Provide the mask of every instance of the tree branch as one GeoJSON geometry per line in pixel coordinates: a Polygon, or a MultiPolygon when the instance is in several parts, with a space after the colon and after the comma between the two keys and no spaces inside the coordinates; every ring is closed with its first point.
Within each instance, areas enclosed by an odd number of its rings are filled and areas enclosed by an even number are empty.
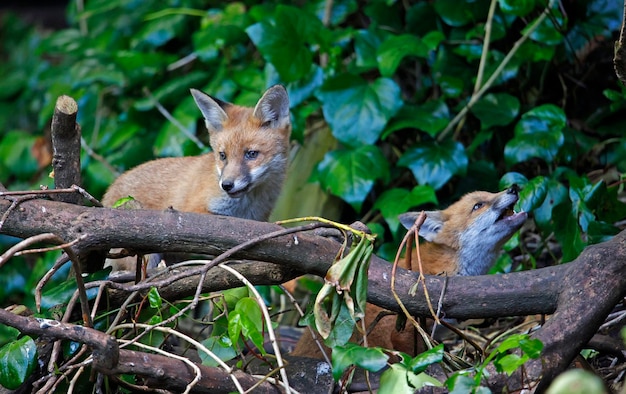
{"type": "MultiPolygon", "coordinates": [[[[526,380],[543,378],[546,383],[564,369],[596,331],[614,305],[626,295],[626,278],[623,274],[626,263],[626,230],[607,242],[587,248],[575,261],[564,265],[511,274],[473,277],[450,277],[442,301],[443,312],[449,318],[494,317],[535,314],[554,314],[543,327],[532,335],[544,342],[545,348],[541,360],[532,361],[526,371],[526,380]]],[[[23,238],[50,231],[67,240],[78,240],[73,247],[80,254],[117,247],[125,247],[153,252],[184,252],[216,255],[244,242],[281,229],[278,225],[235,218],[168,211],[122,210],[91,208],[43,200],[27,200],[9,213],[1,232],[23,238]]],[[[261,268],[255,272],[261,283],[278,283],[285,280],[284,272],[295,274],[303,272],[324,276],[341,245],[332,240],[307,233],[297,233],[263,241],[235,254],[234,258],[270,261],[264,267],[282,267],[281,271],[270,270],[265,278],[261,268]]],[[[391,264],[374,255],[369,271],[368,301],[396,312],[399,308],[390,292],[391,264]]],[[[414,315],[429,316],[423,285],[419,285],[416,296],[409,296],[409,289],[417,282],[418,274],[398,269],[395,288],[405,306],[414,315]]],[[[176,297],[186,294],[197,285],[197,277],[184,279],[171,285],[169,296],[176,297]]],[[[431,297],[438,298],[444,287],[444,277],[426,277],[425,286],[431,297]]],[[[240,285],[231,280],[216,280],[212,270],[206,289],[217,290],[240,285]]],[[[0,199],[0,217],[10,208],[10,202],[0,199]]],[[[239,267],[245,269],[251,265],[243,263],[239,267]]]]}
{"type": "MultiPolygon", "coordinates": [[[[78,108],[77,104],[73,98],[64,95],[59,97],[56,103],[51,126],[53,153],[53,158],[52,163],[54,171],[55,189],[65,189],[75,185],[81,185],[80,159],[81,147],[81,132],[80,127],[76,122],[78,108]]],[[[77,204],[80,202],[81,195],[74,193],[55,195],[53,198],[59,201],[77,204]]]]}

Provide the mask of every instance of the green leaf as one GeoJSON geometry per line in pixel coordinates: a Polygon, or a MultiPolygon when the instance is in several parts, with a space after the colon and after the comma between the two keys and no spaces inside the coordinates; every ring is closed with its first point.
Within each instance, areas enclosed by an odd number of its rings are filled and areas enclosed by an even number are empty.
{"type": "MultiPolygon", "coordinates": [[[[216,355],[221,361],[228,361],[236,357],[238,353],[235,349],[232,342],[228,336],[224,335],[212,336],[202,341],[202,343],[205,347],[216,355]]],[[[217,367],[219,364],[212,358],[202,351],[197,351],[204,366],[217,367]]]]}
{"type": "Polygon", "coordinates": [[[282,5],[278,5],[275,11],[274,20],[265,20],[247,28],[246,32],[267,61],[273,64],[281,77],[286,82],[293,82],[308,74],[312,65],[313,55],[307,44],[316,44],[323,43],[320,34],[324,28],[320,20],[314,16],[296,7],[282,5]]]}
{"type": "Polygon", "coordinates": [[[444,348],[443,344],[439,344],[439,345],[420,354],[415,357],[410,361],[409,366],[411,371],[416,374],[420,373],[426,370],[427,367],[433,364],[438,363],[442,361],[444,356],[444,348]]]}
{"type": "Polygon", "coordinates": [[[386,139],[389,135],[398,130],[405,129],[418,129],[427,132],[430,136],[435,136],[449,124],[450,117],[449,110],[444,100],[431,100],[420,106],[406,105],[401,108],[397,113],[388,123],[380,139],[386,139]]]}
{"type": "Polygon", "coordinates": [[[495,94],[488,94],[480,99],[472,108],[471,110],[481,122],[482,129],[487,129],[494,126],[503,126],[508,124],[516,118],[519,112],[520,106],[519,100],[514,96],[504,93],[497,93],[495,94]]]}
{"type": "Polygon", "coordinates": [[[571,201],[565,200],[553,208],[553,212],[555,223],[553,229],[555,237],[559,242],[562,248],[562,262],[568,262],[574,260],[582,251],[586,245],[583,240],[576,212],[573,208],[571,201]]]}
{"type": "Polygon", "coordinates": [[[566,124],[566,117],[562,109],[551,104],[546,104],[535,108],[525,113],[515,127],[515,137],[506,144],[505,149],[505,157],[506,161],[509,166],[536,157],[543,159],[549,163],[553,162],[560,148],[564,142],[564,137],[562,131],[566,124]]]}
{"type": "Polygon", "coordinates": [[[13,390],[17,389],[32,373],[36,365],[37,357],[37,347],[33,339],[28,336],[25,336],[0,348],[0,385],[8,389],[13,390]]]}
{"type": "Polygon", "coordinates": [[[151,308],[156,309],[160,309],[162,305],[162,299],[156,287],[151,287],[148,293],[148,297],[149,303],[151,308]]]}
{"type": "Polygon", "coordinates": [[[17,177],[21,180],[26,180],[33,176],[38,167],[37,161],[31,153],[31,150],[36,141],[36,138],[22,131],[10,131],[3,135],[0,141],[0,162],[8,169],[9,173],[17,177]]]}
{"type": "MultiPolygon", "coordinates": [[[[358,4],[356,0],[343,0],[334,2],[331,10],[329,22],[332,27],[344,22],[352,13],[358,10],[358,4]]],[[[321,20],[323,20],[327,11],[327,2],[323,0],[317,0],[313,1],[308,1],[301,4],[313,13],[321,20]]]]}
{"type": "Polygon", "coordinates": [[[528,182],[528,180],[523,174],[516,172],[509,172],[504,174],[500,180],[499,185],[499,190],[509,189],[514,184],[518,185],[522,190],[528,182]]]}
{"type": "Polygon", "coordinates": [[[262,313],[255,299],[249,297],[245,297],[238,301],[234,311],[229,314],[228,330],[231,341],[236,342],[240,333],[244,339],[248,339],[252,341],[259,351],[265,354],[264,346],[264,337],[262,333],[263,329],[263,320],[262,313]]]}
{"type": "Polygon", "coordinates": [[[519,340],[520,349],[532,359],[537,359],[539,358],[544,347],[543,343],[539,339],[526,337],[519,340]]]}
{"type": "MultiPolygon", "coordinates": [[[[333,313],[331,313],[330,325],[328,335],[324,342],[328,347],[333,348],[345,345],[350,339],[353,333],[356,322],[353,316],[353,311],[348,306],[345,301],[345,297],[342,297],[337,294],[334,288],[329,289],[333,293],[333,313]]],[[[319,318],[316,322],[316,326],[321,333],[322,326],[319,325],[319,318]]],[[[344,292],[344,296],[349,295],[344,292]]]]}
{"type": "Polygon", "coordinates": [[[355,365],[371,372],[377,372],[385,366],[389,357],[379,348],[366,348],[352,343],[348,343],[344,346],[338,346],[333,349],[332,356],[333,376],[336,381],[340,378],[345,370],[351,365],[355,365]]]}
{"type": "Polygon", "coordinates": [[[561,221],[561,218],[557,217],[554,212],[554,207],[560,204],[568,199],[568,191],[566,187],[556,180],[550,179],[545,181],[546,194],[541,205],[533,210],[535,221],[539,226],[541,228],[549,234],[552,230],[553,225],[552,220],[554,217],[561,221]]]}
{"type": "Polygon", "coordinates": [[[406,369],[406,367],[399,363],[391,365],[381,376],[380,385],[378,392],[380,394],[393,394],[404,393],[411,394],[422,388],[427,386],[442,387],[443,385],[436,379],[424,373],[416,374],[406,369]]]}
{"type": "Polygon", "coordinates": [[[398,165],[410,168],[414,175],[420,185],[430,185],[436,190],[440,189],[453,175],[462,175],[466,172],[468,161],[463,145],[458,142],[449,140],[442,143],[432,142],[423,142],[416,146],[407,150],[399,160],[398,165]]]}
{"type": "Polygon", "coordinates": [[[450,394],[456,394],[477,393],[476,389],[478,388],[476,384],[472,378],[462,373],[457,372],[448,378],[445,383],[446,388],[449,390],[450,394]]]}
{"type": "Polygon", "coordinates": [[[192,39],[194,46],[194,52],[202,61],[209,61],[217,58],[222,50],[227,47],[246,42],[247,36],[244,30],[238,26],[212,23],[207,25],[205,29],[197,31],[193,34],[192,39]]]}
{"type": "Polygon", "coordinates": [[[448,125],[450,118],[449,110],[447,105],[444,100],[431,100],[418,107],[413,114],[415,122],[413,126],[426,132],[430,135],[434,137],[448,125]]]}
{"type": "Polygon", "coordinates": [[[519,193],[519,204],[522,210],[529,212],[534,210],[543,204],[546,198],[548,191],[548,181],[542,176],[538,176],[527,182],[519,193]]]}
{"type": "Polygon", "coordinates": [[[381,77],[370,83],[358,76],[350,74],[344,74],[327,81],[317,93],[317,97],[322,103],[323,113],[331,128],[334,136],[341,142],[349,146],[370,145],[376,142],[388,121],[395,115],[402,105],[400,88],[393,80],[381,77]]]}
{"type": "Polygon", "coordinates": [[[147,111],[153,109],[157,101],[163,104],[177,100],[181,97],[186,97],[189,93],[189,88],[197,88],[204,85],[209,75],[207,72],[201,71],[194,71],[173,79],[159,86],[159,88],[151,92],[154,98],[148,97],[135,101],[134,108],[140,111],[147,111]]]}
{"type": "Polygon", "coordinates": [[[406,212],[410,209],[425,204],[430,203],[437,204],[437,198],[434,190],[431,186],[425,185],[419,185],[414,187],[411,191],[399,188],[395,188],[384,191],[376,201],[373,208],[380,210],[391,231],[394,233],[398,230],[400,223],[397,216],[406,212]]]}
{"type": "Polygon", "coordinates": [[[148,44],[154,47],[158,47],[163,45],[178,35],[181,30],[185,27],[187,20],[185,15],[178,15],[174,14],[163,17],[146,22],[145,23],[139,32],[135,33],[131,44],[132,47],[140,47],[146,44],[148,44]]]}
{"type": "Polygon", "coordinates": [[[528,357],[521,356],[514,354],[508,354],[498,357],[494,360],[494,364],[498,372],[503,372],[510,376],[514,372],[525,363],[528,359],[528,357]]]}
{"type": "Polygon", "coordinates": [[[377,29],[370,29],[366,30],[359,30],[354,33],[354,48],[356,60],[356,66],[362,69],[373,69],[378,67],[377,51],[383,40],[383,35],[381,31],[377,29]]]}
{"type": "Polygon", "coordinates": [[[489,5],[489,1],[485,0],[464,1],[448,0],[436,0],[434,3],[434,7],[437,13],[446,24],[455,27],[463,26],[473,21],[485,20],[489,5]]]}
{"type": "Polygon", "coordinates": [[[378,63],[381,74],[386,77],[391,77],[395,72],[401,61],[407,56],[424,57],[428,55],[429,48],[421,39],[413,35],[403,34],[404,35],[390,36],[378,47],[377,56],[378,63]]]}
{"type": "MultiPolygon", "coordinates": [[[[530,38],[534,41],[547,45],[559,45],[563,40],[563,36],[560,31],[566,31],[567,25],[567,21],[563,16],[557,5],[550,11],[550,17],[544,19],[538,27],[530,34],[530,38]]],[[[534,19],[526,28],[522,30],[522,34],[524,34],[537,22],[534,19]]]]}
{"type": "Polygon", "coordinates": [[[499,4],[500,8],[504,13],[522,17],[525,16],[532,11],[535,6],[535,0],[499,0],[499,4]]]}
{"type": "MultiPolygon", "coordinates": [[[[43,292],[41,301],[42,309],[46,310],[57,305],[67,303],[77,289],[76,280],[73,278],[65,281],[53,287],[49,288],[43,292]]],[[[83,279],[85,283],[106,279],[108,277],[110,270],[101,270],[88,275],[83,279]]],[[[96,287],[87,289],[87,295],[89,300],[93,300],[100,290],[96,287]]]]}
{"type": "Polygon", "coordinates": [[[355,210],[359,211],[363,202],[377,180],[386,180],[389,176],[389,165],[386,159],[378,147],[373,145],[367,145],[351,150],[338,150],[327,153],[321,163],[318,164],[313,180],[319,181],[322,188],[341,198],[353,206],[355,210]]]}

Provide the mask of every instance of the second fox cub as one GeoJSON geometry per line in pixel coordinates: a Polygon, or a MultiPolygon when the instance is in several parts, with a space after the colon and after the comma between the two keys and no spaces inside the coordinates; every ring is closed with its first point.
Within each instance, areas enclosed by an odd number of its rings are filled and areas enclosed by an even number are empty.
{"type": "MultiPolygon", "coordinates": [[[[518,199],[518,186],[514,186],[500,193],[493,193],[478,191],[467,194],[445,210],[426,212],[426,218],[418,232],[427,242],[419,246],[422,264],[426,274],[466,275],[465,276],[486,274],[495,261],[503,245],[523,224],[528,216],[526,212],[515,213],[513,209],[518,199]]],[[[419,215],[416,211],[399,215],[400,221],[407,229],[411,227],[419,215]]],[[[404,268],[418,271],[418,263],[415,250],[409,262],[408,256],[404,263],[399,265],[404,268]]]]}
{"type": "MultiPolygon", "coordinates": [[[[426,242],[420,244],[420,254],[424,274],[439,275],[484,275],[495,261],[503,245],[523,224],[527,218],[527,212],[514,212],[513,208],[519,198],[517,185],[499,193],[479,191],[467,194],[445,210],[426,212],[426,218],[418,233],[426,242]]],[[[395,316],[384,316],[368,334],[368,345],[398,350],[414,355],[417,351],[417,345],[410,324],[401,333],[395,330],[395,316]]],[[[306,330],[293,352],[294,355],[320,357],[320,350],[306,330]]],[[[366,304],[365,323],[367,327],[374,323],[377,315],[385,310],[372,304],[366,304]]],[[[400,267],[419,272],[416,250],[399,263],[400,267]]],[[[410,212],[399,216],[402,224],[407,228],[411,228],[418,217],[419,212],[410,212]]]]}
{"type": "Polygon", "coordinates": [[[287,91],[277,84],[266,91],[254,108],[242,107],[221,101],[194,89],[190,91],[204,118],[210,137],[210,142],[213,152],[201,156],[157,159],[143,164],[121,175],[109,188],[102,201],[105,206],[111,206],[120,198],[131,196],[145,209],[164,209],[171,207],[180,211],[217,214],[263,221],[267,220],[277,199],[287,171],[289,143],[291,128],[287,91]]]}

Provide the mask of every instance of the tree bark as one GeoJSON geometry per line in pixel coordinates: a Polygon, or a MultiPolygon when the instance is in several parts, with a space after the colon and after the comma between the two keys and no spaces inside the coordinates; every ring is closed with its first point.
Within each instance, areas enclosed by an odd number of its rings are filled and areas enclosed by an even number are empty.
{"type": "MultiPolygon", "coordinates": [[[[573,262],[559,266],[511,274],[473,277],[426,277],[425,284],[431,300],[438,300],[443,289],[442,308],[446,317],[463,319],[473,317],[480,318],[535,314],[553,314],[546,324],[532,335],[545,343],[541,360],[531,361],[526,369],[525,380],[544,379],[542,384],[546,384],[566,367],[597,330],[609,312],[626,294],[626,230],[607,242],[589,247],[573,262]]],[[[65,241],[78,240],[73,247],[79,255],[118,246],[154,252],[185,252],[217,255],[244,242],[283,229],[278,225],[235,218],[168,211],[120,210],[85,207],[44,200],[27,200],[8,213],[10,203],[0,198],[0,216],[7,216],[1,233],[24,238],[46,232],[55,233],[65,241]]],[[[333,240],[307,233],[296,233],[266,240],[235,254],[235,258],[265,261],[264,266],[254,263],[240,263],[239,268],[244,275],[254,271],[254,279],[260,283],[279,283],[299,273],[305,272],[323,276],[336,256],[340,245],[333,240]]],[[[394,311],[400,310],[390,293],[391,264],[374,255],[369,272],[368,301],[394,311]]],[[[396,292],[412,314],[429,316],[423,285],[419,285],[415,296],[409,296],[409,290],[418,280],[418,274],[400,269],[396,276],[396,292]]],[[[197,277],[174,283],[166,296],[175,299],[188,294],[197,284],[197,277]]],[[[215,275],[212,270],[204,289],[217,290],[239,285],[235,281],[215,275]]]]}
{"type": "MultiPolygon", "coordinates": [[[[74,99],[68,96],[60,96],[57,100],[52,120],[51,129],[53,152],[53,158],[52,162],[54,173],[55,189],[66,189],[73,185],[80,186],[81,184],[80,160],[81,148],[81,131],[80,127],[76,122],[78,107],[74,99]]],[[[52,198],[59,201],[77,204],[81,201],[81,195],[77,193],[54,194],[52,198]]]]}

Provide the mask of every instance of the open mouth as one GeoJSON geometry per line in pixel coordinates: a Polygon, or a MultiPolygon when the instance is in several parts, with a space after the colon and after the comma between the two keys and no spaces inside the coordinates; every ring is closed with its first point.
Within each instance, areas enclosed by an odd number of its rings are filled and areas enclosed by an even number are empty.
{"type": "Polygon", "coordinates": [[[512,203],[512,204],[508,206],[503,210],[501,214],[496,221],[499,221],[515,215],[516,214],[517,214],[514,209],[514,207],[515,203],[512,203]]]}

